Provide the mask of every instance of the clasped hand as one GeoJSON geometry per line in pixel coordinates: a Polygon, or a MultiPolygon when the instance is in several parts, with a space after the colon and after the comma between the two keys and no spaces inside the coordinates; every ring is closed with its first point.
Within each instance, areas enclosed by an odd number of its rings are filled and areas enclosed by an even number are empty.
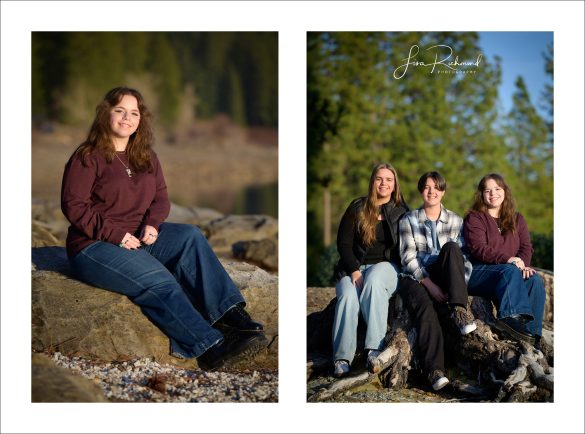
{"type": "Polygon", "coordinates": [[[516,265],[517,268],[521,271],[523,278],[523,279],[527,279],[537,272],[533,268],[529,267],[527,267],[522,259],[518,257],[512,257],[506,262],[516,265]]]}
{"type": "Polygon", "coordinates": [[[125,248],[129,250],[134,250],[139,248],[142,244],[149,245],[153,244],[156,240],[158,236],[158,231],[153,227],[149,225],[145,225],[140,235],[140,239],[136,237],[129,233],[126,233],[120,245],[120,246],[125,248]]]}

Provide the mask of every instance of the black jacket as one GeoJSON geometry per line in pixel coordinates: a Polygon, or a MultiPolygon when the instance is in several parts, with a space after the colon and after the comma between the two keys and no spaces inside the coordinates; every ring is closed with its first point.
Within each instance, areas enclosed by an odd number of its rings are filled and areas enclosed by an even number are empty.
{"type": "MultiPolygon", "coordinates": [[[[356,223],[357,214],[365,202],[367,198],[361,197],[352,201],[343,216],[340,223],[337,236],[337,248],[340,256],[340,260],[334,270],[334,281],[337,281],[343,277],[359,269],[366,255],[368,247],[363,244],[356,223]]],[[[405,205],[401,205],[394,207],[393,201],[383,205],[382,208],[385,218],[385,223],[389,225],[391,240],[384,253],[385,259],[396,264],[400,265],[400,258],[398,248],[398,220],[410,209],[405,205]]]]}

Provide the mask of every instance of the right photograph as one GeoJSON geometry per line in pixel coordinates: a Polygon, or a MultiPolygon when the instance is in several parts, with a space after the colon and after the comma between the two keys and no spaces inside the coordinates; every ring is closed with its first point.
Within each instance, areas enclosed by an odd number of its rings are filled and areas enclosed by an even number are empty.
{"type": "Polygon", "coordinates": [[[554,183],[553,179],[554,141],[553,108],[554,32],[518,32],[308,32],[307,42],[307,402],[438,402],[554,402],[554,264],[553,251],[554,183]]]}

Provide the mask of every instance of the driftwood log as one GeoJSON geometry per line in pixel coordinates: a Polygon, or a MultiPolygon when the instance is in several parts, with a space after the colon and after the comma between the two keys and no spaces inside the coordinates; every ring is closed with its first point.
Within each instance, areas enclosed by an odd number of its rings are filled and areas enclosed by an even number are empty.
{"type": "MultiPolygon", "coordinates": [[[[468,307],[475,318],[477,330],[463,337],[447,316],[440,316],[445,342],[446,367],[449,372],[450,386],[454,392],[470,396],[479,401],[506,402],[553,401],[554,374],[553,369],[554,355],[553,346],[554,338],[552,322],[545,319],[540,351],[525,343],[508,340],[495,329],[495,308],[491,302],[481,297],[468,297],[468,307]],[[455,377],[452,372],[463,374],[455,377]]],[[[358,349],[353,364],[362,368],[353,369],[350,376],[333,382],[308,398],[313,402],[334,399],[337,395],[368,383],[379,383],[385,387],[397,389],[405,387],[409,381],[409,374],[415,377],[420,371],[415,345],[416,331],[399,296],[395,294],[390,301],[385,348],[379,356],[382,368],[377,374],[370,374],[364,369],[365,359],[363,348],[365,327],[361,319],[358,328],[358,349]]],[[[320,375],[332,375],[332,355],[331,332],[336,302],[335,297],[324,310],[310,314],[307,318],[307,379],[320,375]]]]}

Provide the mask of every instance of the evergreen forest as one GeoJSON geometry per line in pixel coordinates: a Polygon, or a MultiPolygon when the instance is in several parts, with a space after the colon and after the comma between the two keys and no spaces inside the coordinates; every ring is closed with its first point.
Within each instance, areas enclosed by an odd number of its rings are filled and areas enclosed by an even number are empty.
{"type": "Polygon", "coordinates": [[[448,185],[443,204],[463,217],[471,206],[474,192],[481,177],[491,171],[502,174],[511,188],[518,209],[527,220],[535,250],[533,266],[553,269],[553,57],[552,46],[542,54],[548,82],[539,95],[530,95],[522,76],[516,77],[512,109],[505,113],[498,102],[498,89],[505,66],[499,57],[480,59],[479,65],[457,67],[461,73],[429,73],[429,68],[409,66],[408,71],[398,70],[414,45],[422,48],[416,60],[430,65],[435,59],[433,52],[422,49],[440,43],[451,48],[461,62],[469,59],[476,60],[481,51],[478,34],[473,32],[397,32],[390,33],[339,32],[310,32],[307,38],[307,246],[308,286],[331,286],[331,269],[337,257],[335,238],[341,216],[353,198],[366,195],[371,168],[378,162],[388,162],[397,169],[401,189],[411,209],[420,206],[422,201],[416,187],[420,174],[435,169],[446,178],[448,185]],[[549,116],[543,116],[536,108],[542,108],[549,116]]]}
{"type": "Polygon", "coordinates": [[[93,119],[95,106],[110,88],[123,85],[137,88],[143,93],[160,126],[168,130],[175,128],[184,120],[188,123],[194,113],[198,119],[210,118],[221,112],[242,126],[277,127],[278,67],[278,34],[274,32],[32,32],[32,115],[35,126],[52,122],[75,126],[86,125],[93,119]]]}

